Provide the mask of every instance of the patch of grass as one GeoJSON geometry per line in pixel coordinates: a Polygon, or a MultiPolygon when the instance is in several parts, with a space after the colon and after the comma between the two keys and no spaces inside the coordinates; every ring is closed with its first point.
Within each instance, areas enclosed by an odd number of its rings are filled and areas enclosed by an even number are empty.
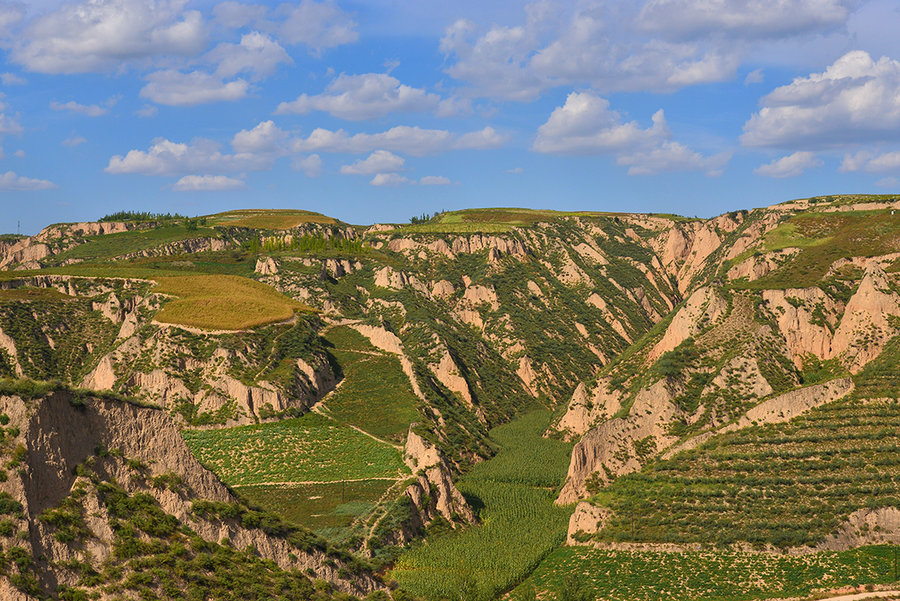
{"type": "Polygon", "coordinates": [[[318,213],[302,210],[287,209],[281,210],[257,210],[249,209],[231,211],[207,216],[211,223],[219,225],[271,230],[284,230],[293,228],[306,223],[337,224],[337,220],[318,213]]]}
{"type": "Polygon", "coordinates": [[[496,457],[480,464],[458,482],[459,490],[476,506],[481,506],[481,524],[465,529],[435,536],[401,556],[392,574],[404,590],[427,599],[486,599],[494,597],[527,576],[544,557],[564,542],[570,509],[555,506],[556,488],[565,476],[571,444],[541,438],[541,433],[549,422],[550,412],[537,411],[491,431],[501,448],[496,457]]]}
{"type": "Polygon", "coordinates": [[[296,311],[313,311],[310,307],[283,295],[270,286],[243,277],[223,275],[193,275],[191,276],[163,277],[154,278],[158,285],[152,291],[177,297],[165,304],[155,318],[160,322],[210,329],[237,330],[290,319],[296,311]]]}
{"type": "Polygon", "coordinates": [[[189,430],[184,432],[185,441],[200,461],[233,487],[270,483],[337,482],[346,479],[396,478],[408,472],[398,450],[319,414],[310,413],[301,417],[270,423],[215,430],[189,430]]]}
{"type": "Polygon", "coordinates": [[[834,589],[842,586],[893,582],[893,546],[874,546],[843,552],[826,552],[801,556],[724,552],[698,552],[676,553],[598,550],[589,548],[563,547],[553,552],[535,571],[531,578],[516,588],[508,598],[515,601],[534,599],[535,592],[543,599],[565,599],[564,590],[572,590],[574,583],[584,595],[583,599],[607,599],[611,601],[685,601],[698,599],[728,601],[805,596],[815,591],[834,589]]]}
{"type": "Polygon", "coordinates": [[[235,489],[241,496],[252,504],[277,515],[288,522],[306,527],[333,543],[340,542],[345,531],[357,517],[367,515],[374,510],[378,501],[394,482],[383,480],[370,480],[357,482],[280,486],[251,486],[239,487],[235,489]]]}

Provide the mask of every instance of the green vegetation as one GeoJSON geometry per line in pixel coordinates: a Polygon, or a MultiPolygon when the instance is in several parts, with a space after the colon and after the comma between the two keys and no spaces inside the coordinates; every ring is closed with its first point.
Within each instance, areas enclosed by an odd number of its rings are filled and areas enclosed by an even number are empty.
{"type": "Polygon", "coordinates": [[[161,277],[156,279],[158,285],[152,291],[178,297],[177,300],[169,301],[155,317],[160,322],[210,329],[237,330],[290,319],[296,311],[313,311],[310,307],[283,295],[267,285],[245,278],[223,275],[192,275],[194,276],[161,277]]]}
{"type": "Polygon", "coordinates": [[[890,210],[875,210],[823,213],[810,212],[794,215],[766,235],[763,244],[764,250],[771,251],[792,247],[802,249],[781,267],[767,276],[753,282],[734,283],[735,287],[766,288],[800,288],[818,285],[833,263],[838,259],[850,257],[869,257],[894,252],[900,245],[900,213],[892,215],[890,210]]]}
{"type": "Polygon", "coordinates": [[[651,464],[641,472],[623,476],[593,498],[593,502],[612,509],[613,515],[594,537],[602,541],[617,541],[730,544],[743,541],[760,546],[767,544],[782,548],[814,545],[833,532],[849,514],[858,509],[900,505],[897,493],[900,481],[900,405],[895,401],[868,401],[842,400],[813,411],[788,423],[753,427],[719,436],[696,449],[680,453],[671,459],[651,464]]]}
{"type": "Polygon", "coordinates": [[[680,553],[602,550],[566,547],[554,551],[535,571],[532,577],[516,588],[509,597],[512,601],[526,601],[539,592],[542,599],[564,600],[580,598],[566,595],[576,587],[584,599],[606,599],[613,601],[688,601],[697,599],[727,601],[805,596],[814,592],[852,585],[893,582],[894,578],[894,547],[876,546],[841,552],[825,552],[802,556],[710,551],[680,553]]]}
{"type": "Polygon", "coordinates": [[[271,230],[285,230],[309,223],[333,225],[339,223],[335,219],[310,211],[289,209],[281,210],[260,210],[248,209],[246,210],[236,210],[207,216],[209,221],[216,225],[271,230]]]}
{"type": "Polygon", "coordinates": [[[166,221],[189,219],[185,216],[177,213],[156,213],[135,211],[125,210],[105,215],[98,220],[100,222],[108,222],[131,221],[143,222],[166,221]]]}
{"type": "Polygon", "coordinates": [[[36,301],[40,300],[59,301],[74,300],[74,298],[53,288],[36,288],[35,287],[24,287],[9,289],[0,289],[0,303],[22,301],[36,301]]]}
{"type": "Polygon", "coordinates": [[[328,398],[323,407],[326,412],[337,420],[354,425],[376,436],[390,439],[401,444],[411,424],[420,419],[417,409],[418,400],[413,391],[409,379],[403,371],[398,357],[375,350],[364,337],[349,327],[335,327],[326,334],[325,339],[334,346],[331,352],[338,362],[344,379],[340,387],[328,398]]]}
{"type": "Polygon", "coordinates": [[[384,480],[368,480],[334,483],[273,486],[254,486],[236,487],[236,492],[250,503],[278,516],[290,523],[305,526],[332,543],[339,544],[346,542],[349,528],[357,520],[365,518],[375,510],[379,501],[395,482],[384,480]]]}
{"type": "Polygon", "coordinates": [[[215,472],[229,485],[240,486],[280,483],[339,482],[343,480],[366,480],[380,478],[395,480],[408,473],[396,449],[319,414],[310,413],[300,417],[278,422],[216,430],[189,430],[184,432],[185,441],[202,463],[215,472]]]}
{"type": "Polygon", "coordinates": [[[529,413],[514,421],[491,431],[492,439],[501,447],[496,457],[477,465],[457,483],[460,490],[480,511],[481,524],[463,530],[437,534],[401,556],[391,574],[405,590],[428,599],[488,599],[513,586],[531,572],[545,556],[564,541],[570,509],[556,506],[553,501],[566,473],[571,445],[555,440],[542,438],[541,434],[549,421],[550,413],[542,410],[529,413]]]}
{"type": "Polygon", "coordinates": [[[107,260],[182,241],[200,238],[219,237],[214,230],[207,228],[189,228],[187,224],[174,224],[151,228],[89,237],[84,243],[53,257],[53,264],[60,264],[69,259],[88,260],[107,260]]]}

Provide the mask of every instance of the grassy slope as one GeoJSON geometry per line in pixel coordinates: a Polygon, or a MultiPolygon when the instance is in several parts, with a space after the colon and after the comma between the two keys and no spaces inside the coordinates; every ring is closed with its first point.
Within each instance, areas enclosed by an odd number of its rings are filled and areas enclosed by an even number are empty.
{"type": "Polygon", "coordinates": [[[501,450],[494,458],[478,465],[458,482],[458,487],[476,507],[481,506],[481,524],[463,530],[434,536],[402,556],[392,574],[404,589],[428,599],[456,598],[487,599],[509,588],[528,575],[544,556],[564,541],[570,509],[554,506],[553,500],[566,472],[571,445],[540,437],[549,420],[549,412],[537,411],[525,415],[509,424],[494,429],[490,434],[501,450]]]}
{"type": "Polygon", "coordinates": [[[218,225],[273,230],[281,230],[290,229],[306,223],[313,223],[333,225],[339,223],[335,219],[321,214],[309,211],[288,209],[284,210],[248,210],[235,210],[208,216],[209,221],[213,224],[218,225]]]}
{"type": "Polygon", "coordinates": [[[819,212],[800,213],[788,219],[766,235],[763,242],[763,248],[768,251],[799,247],[800,252],[779,269],[765,277],[750,283],[736,283],[734,285],[755,288],[800,288],[818,285],[834,261],[847,257],[868,257],[895,252],[900,246],[900,212],[892,215],[889,209],[868,211],[836,212],[823,213],[819,212]]]}

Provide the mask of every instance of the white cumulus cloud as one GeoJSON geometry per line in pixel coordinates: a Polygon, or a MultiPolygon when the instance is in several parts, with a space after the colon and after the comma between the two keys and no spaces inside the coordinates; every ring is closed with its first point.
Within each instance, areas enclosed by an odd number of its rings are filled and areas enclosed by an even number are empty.
{"type": "Polygon", "coordinates": [[[35,179],[17,175],[14,171],[8,171],[0,175],[0,190],[17,191],[47,190],[57,188],[57,185],[47,180],[35,179]]]}
{"type": "Polygon", "coordinates": [[[370,180],[369,184],[373,186],[399,186],[399,185],[412,183],[412,180],[406,177],[396,173],[378,173],[370,180]]]}
{"type": "Polygon", "coordinates": [[[730,154],[726,153],[706,157],[673,140],[662,110],[657,111],[652,117],[652,126],[643,129],[636,121],[624,121],[621,114],[611,109],[608,100],[587,92],[569,94],[564,105],[555,109],[546,123],[540,126],[532,149],[543,153],[580,155],[603,154],[615,155],[618,164],[628,166],[628,175],[647,175],[667,171],[701,170],[710,175],[718,175],[730,158],[730,154]]]}
{"type": "Polygon", "coordinates": [[[98,117],[107,114],[110,108],[94,104],[95,105],[86,105],[80,104],[74,101],[70,101],[65,103],[61,103],[53,100],[50,104],[51,109],[58,111],[67,111],[92,117],[98,117]]]}
{"type": "Polygon", "coordinates": [[[688,38],[723,32],[730,37],[761,38],[799,34],[806,32],[827,30],[846,21],[855,2],[850,0],[703,0],[651,0],[643,6],[637,19],[639,27],[665,35],[688,38]]]}
{"type": "Polygon", "coordinates": [[[189,143],[178,143],[162,138],[157,138],[147,150],[131,150],[125,155],[116,155],[111,157],[105,171],[112,174],[136,174],[165,176],[198,173],[232,173],[248,170],[264,170],[270,168],[275,160],[273,156],[248,153],[239,153],[229,154],[221,152],[221,145],[214,141],[205,139],[197,139],[189,143]]]}
{"type": "Polygon", "coordinates": [[[896,151],[884,153],[878,153],[867,150],[863,150],[853,154],[849,154],[845,156],[840,169],[843,172],[855,172],[859,171],[871,173],[900,172],[900,151],[896,151]]]}
{"type": "Polygon", "coordinates": [[[292,168],[302,172],[308,177],[317,177],[321,175],[323,170],[323,162],[318,154],[313,154],[303,157],[295,157],[292,162],[292,168]]]}
{"type": "Polygon", "coordinates": [[[341,129],[336,131],[318,128],[311,132],[308,137],[295,140],[293,146],[295,152],[341,152],[361,154],[380,149],[419,156],[452,150],[496,148],[503,145],[507,138],[489,127],[461,135],[445,130],[426,129],[407,126],[396,126],[386,131],[372,134],[360,133],[352,135],[341,129]]]}
{"type": "Polygon", "coordinates": [[[401,157],[386,150],[377,150],[364,159],[361,159],[352,164],[344,165],[340,168],[340,173],[348,175],[374,175],[380,173],[394,173],[403,170],[406,161],[401,157]]]}
{"type": "Polygon", "coordinates": [[[234,150],[239,153],[274,153],[281,154],[285,152],[285,143],[288,138],[288,133],[282,130],[271,120],[267,120],[248,130],[243,130],[235,134],[231,143],[234,150]]]}
{"type": "Polygon", "coordinates": [[[63,5],[54,11],[34,19],[20,35],[11,50],[11,59],[32,71],[51,74],[97,72],[119,69],[124,65],[162,56],[194,56],[203,50],[207,42],[206,26],[200,12],[185,9],[188,0],[89,0],[81,3],[63,5]]]}
{"type": "Polygon", "coordinates": [[[226,82],[215,76],[204,72],[196,71],[185,73],[175,70],[163,70],[149,74],[146,78],[149,82],[140,90],[140,96],[158,104],[174,106],[190,106],[209,103],[240,100],[246,96],[249,86],[248,82],[242,79],[226,82]]]}
{"type": "Polygon", "coordinates": [[[350,15],[339,8],[334,2],[327,0],[320,2],[312,0],[302,0],[298,3],[282,4],[276,11],[276,17],[284,17],[274,28],[281,39],[290,44],[303,44],[317,52],[330,48],[354,42],[358,39],[357,24],[350,15]]]}
{"type": "Polygon", "coordinates": [[[217,64],[215,74],[220,78],[227,79],[242,73],[249,74],[255,81],[272,75],[280,64],[292,64],[293,60],[279,43],[262,33],[255,31],[242,35],[241,42],[237,44],[227,43],[220,44],[206,55],[205,60],[217,64]]]}
{"type": "Polygon", "coordinates": [[[279,114],[303,114],[313,111],[322,111],[346,120],[365,120],[397,112],[419,112],[432,110],[438,107],[441,100],[438,95],[402,84],[399,80],[387,74],[369,73],[357,75],[341,74],[330,83],[323,94],[311,95],[303,94],[293,101],[281,103],[275,112],[279,114]]]}
{"type": "Polygon", "coordinates": [[[757,167],[754,171],[755,174],[767,177],[780,178],[787,178],[799,176],[807,170],[821,166],[825,163],[813,153],[808,151],[799,151],[792,154],[776,159],[769,163],[757,167]]]}
{"type": "Polygon", "coordinates": [[[172,186],[173,190],[186,192],[197,191],[225,191],[246,188],[246,183],[240,180],[222,175],[188,175],[181,178],[172,186]]]}
{"type": "Polygon", "coordinates": [[[419,181],[420,185],[442,186],[447,185],[451,185],[452,181],[448,178],[444,176],[423,176],[419,181]]]}
{"type": "Polygon", "coordinates": [[[746,146],[810,150],[876,142],[900,140],[900,61],[884,57],[876,61],[865,51],[853,51],[844,55],[822,72],[795,79],[792,83],[777,88],[761,100],[763,107],[746,122],[740,141],[746,146]]]}
{"type": "Polygon", "coordinates": [[[77,136],[73,135],[66,139],[61,142],[62,145],[68,147],[74,147],[78,146],[87,142],[86,138],[81,136],[77,136]]]}

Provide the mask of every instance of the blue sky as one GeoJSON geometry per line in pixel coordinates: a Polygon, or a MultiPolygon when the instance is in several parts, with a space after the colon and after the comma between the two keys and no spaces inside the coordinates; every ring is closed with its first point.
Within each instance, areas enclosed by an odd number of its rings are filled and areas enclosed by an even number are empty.
{"type": "Polygon", "coordinates": [[[666,212],[705,216],[824,193],[900,193],[900,5],[894,0],[709,0],[437,2],[418,0],[255,2],[196,0],[37,0],[24,3],[0,1],[0,232],[33,233],[51,222],[89,220],[122,209],[201,214],[242,207],[307,208],[351,222],[402,221],[424,212],[479,206],[666,212]]]}

